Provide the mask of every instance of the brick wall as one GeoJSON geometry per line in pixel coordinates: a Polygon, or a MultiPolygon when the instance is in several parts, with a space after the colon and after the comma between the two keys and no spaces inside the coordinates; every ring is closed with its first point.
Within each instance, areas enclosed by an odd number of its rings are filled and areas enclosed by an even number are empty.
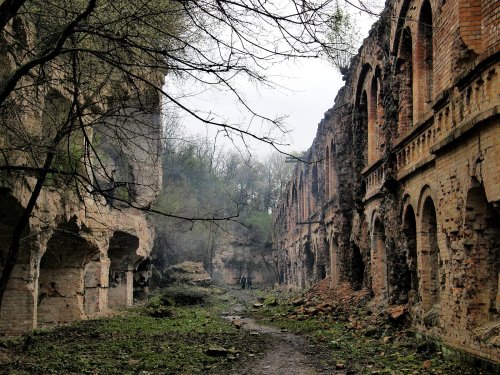
{"type": "MultiPolygon", "coordinates": [[[[275,218],[275,246],[284,257],[279,262],[287,284],[296,287],[305,287],[315,281],[307,272],[305,242],[324,243],[329,252],[330,265],[327,269],[333,288],[346,281],[354,288],[367,287],[374,292],[374,306],[382,307],[392,304],[408,304],[415,329],[440,340],[449,346],[495,362],[500,362],[500,292],[500,107],[498,1],[404,1],[391,1],[353,62],[346,77],[346,85],[338,94],[334,107],[325,114],[308,155],[309,161],[324,160],[328,152],[329,163],[318,170],[319,191],[328,192],[301,211],[311,224],[297,224],[297,206],[311,200],[310,176],[303,182],[305,195],[300,195],[297,202],[290,199],[281,202],[275,218]],[[383,116],[376,132],[373,127],[373,110],[365,122],[364,94],[367,104],[379,100],[383,116]],[[369,87],[378,66],[380,70],[380,97],[375,99],[369,87]],[[374,153],[376,141],[384,144],[383,152],[374,153]],[[432,23],[432,30],[423,28],[418,20],[432,23]],[[425,45],[423,39],[431,34],[432,38],[425,45]],[[330,145],[335,139],[335,151],[330,145]]],[[[297,165],[294,180],[308,169],[307,165],[297,165]]]]}

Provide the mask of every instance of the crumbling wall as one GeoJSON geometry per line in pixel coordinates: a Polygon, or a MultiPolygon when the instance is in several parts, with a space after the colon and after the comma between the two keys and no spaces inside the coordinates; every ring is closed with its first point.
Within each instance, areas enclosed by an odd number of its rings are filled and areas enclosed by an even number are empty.
{"type": "MultiPolygon", "coordinates": [[[[152,250],[153,233],[144,213],[127,205],[146,207],[152,203],[161,184],[160,151],[161,141],[160,98],[156,90],[123,80],[120,90],[110,84],[99,87],[100,100],[84,108],[78,127],[83,132],[68,132],[63,145],[58,147],[51,167],[56,170],[71,164],[76,165],[73,176],[56,179],[49,174],[39,196],[25,232],[21,237],[20,253],[7,286],[0,312],[0,334],[22,333],[43,324],[65,322],[107,314],[110,307],[131,305],[133,301],[134,274],[152,250]],[[88,181],[80,180],[79,189],[71,180],[79,175],[88,177],[88,181]],[[95,119],[102,119],[98,125],[95,119]]],[[[31,197],[37,177],[58,128],[67,119],[74,93],[71,79],[49,62],[43,66],[44,79],[34,83],[29,75],[25,76],[0,112],[0,142],[2,171],[0,175],[0,273],[4,269],[7,253],[16,226],[31,197]]],[[[7,77],[29,57],[25,52],[37,38],[35,26],[28,24],[20,17],[15,17],[7,26],[8,32],[0,35],[0,77],[7,77]]],[[[147,78],[161,86],[163,77],[161,73],[147,78]]],[[[95,93],[79,92],[88,100],[95,93]]],[[[141,269],[141,284],[148,273],[141,269]]]]}
{"type": "MultiPolygon", "coordinates": [[[[345,76],[346,83],[337,96],[334,107],[326,112],[308,155],[309,164],[298,165],[286,194],[276,211],[274,245],[285,283],[293,287],[305,287],[318,279],[306,272],[308,254],[303,244],[311,232],[315,243],[324,242],[329,251],[330,265],[328,275],[334,288],[343,283],[349,283],[353,289],[368,288],[373,293],[372,307],[382,309],[392,304],[405,304],[417,331],[440,340],[446,345],[495,362],[500,362],[499,257],[500,126],[499,33],[491,25],[499,19],[498,10],[487,1],[476,1],[474,7],[463,1],[400,0],[388,2],[380,20],[375,24],[345,76]],[[317,165],[320,196],[313,204],[305,204],[313,198],[295,194],[296,180],[312,165],[317,165]],[[298,221],[295,213],[305,205],[309,208],[298,221]]],[[[312,178],[302,182],[304,191],[311,191],[312,178]]]]}

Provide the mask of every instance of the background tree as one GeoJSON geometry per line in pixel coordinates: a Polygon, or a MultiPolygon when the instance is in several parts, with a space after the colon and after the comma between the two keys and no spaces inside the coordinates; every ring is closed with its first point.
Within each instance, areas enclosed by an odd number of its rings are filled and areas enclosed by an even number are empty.
{"type": "MultiPolygon", "coordinates": [[[[261,258],[270,256],[270,248],[273,202],[277,201],[282,187],[290,177],[292,165],[284,163],[284,156],[277,153],[262,161],[248,158],[232,151],[214,153],[214,145],[206,140],[190,138],[173,146],[166,147],[163,158],[163,188],[154,208],[170,216],[150,216],[156,227],[155,258],[154,265],[160,272],[169,266],[186,260],[199,262],[203,262],[206,269],[211,270],[214,256],[229,249],[234,252],[229,263],[238,263],[243,266],[250,261],[254,264],[261,263],[261,258]],[[221,217],[235,216],[237,212],[238,218],[225,222],[215,222],[179,221],[174,217],[189,217],[212,214],[221,217]],[[279,179],[275,171],[279,170],[279,179]],[[229,246],[231,242],[237,244],[229,246]]],[[[179,134],[175,138],[183,138],[179,134]]]]}

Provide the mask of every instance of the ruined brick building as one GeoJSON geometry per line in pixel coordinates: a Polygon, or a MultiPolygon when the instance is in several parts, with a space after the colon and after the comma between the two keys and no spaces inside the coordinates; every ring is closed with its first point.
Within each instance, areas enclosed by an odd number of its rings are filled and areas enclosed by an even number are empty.
{"type": "MultiPolygon", "coordinates": [[[[0,334],[12,334],[25,332],[44,324],[59,323],[105,315],[110,308],[132,305],[135,287],[144,286],[144,265],[151,252],[154,234],[143,212],[130,206],[144,207],[153,202],[161,184],[160,154],[161,130],[159,93],[126,80],[111,70],[102,72],[108,83],[94,91],[76,93],[75,78],[91,83],[98,82],[101,66],[96,63],[74,75],[76,59],[67,63],[64,56],[50,61],[31,74],[25,76],[0,112],[0,275],[3,270],[14,230],[30,200],[45,157],[51,146],[50,139],[75,113],[74,129],[64,133],[64,141],[59,144],[52,170],[71,171],[71,175],[50,174],[45,181],[27,228],[22,235],[20,253],[7,286],[0,313],[0,334]],[[80,110],[86,114],[77,116],[76,104],[92,103],[80,110]],[[77,94],[84,99],[74,100],[77,94]]],[[[27,52],[36,42],[37,32],[34,26],[17,16],[0,36],[0,82],[8,77],[31,56],[27,52]]],[[[164,74],[149,78],[161,84],[164,74]]]]}
{"type": "Polygon", "coordinates": [[[276,212],[274,246],[280,264],[281,282],[291,286],[304,288],[321,279],[330,278],[332,287],[348,282],[354,290],[367,287],[373,292],[373,305],[382,308],[392,304],[407,304],[415,330],[437,339],[447,346],[495,362],[500,362],[500,70],[500,3],[492,0],[398,0],[388,2],[384,11],[353,60],[334,105],[320,122],[316,137],[307,155],[309,163],[299,163],[276,212]]]}

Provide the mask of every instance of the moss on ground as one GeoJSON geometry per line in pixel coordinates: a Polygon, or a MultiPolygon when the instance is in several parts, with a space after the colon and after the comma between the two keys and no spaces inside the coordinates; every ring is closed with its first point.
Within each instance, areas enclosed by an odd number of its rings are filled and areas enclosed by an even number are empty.
{"type": "MultiPolygon", "coordinates": [[[[327,358],[329,363],[340,364],[345,370],[347,374],[452,374],[456,375],[485,374],[481,370],[468,367],[462,364],[445,359],[434,343],[420,339],[410,330],[393,325],[389,321],[363,330],[354,329],[347,316],[343,319],[333,318],[327,314],[318,316],[296,315],[297,308],[282,301],[278,306],[272,306],[268,305],[254,313],[256,319],[263,323],[275,326],[293,333],[304,335],[322,351],[322,355],[327,358]]],[[[363,319],[359,315],[356,319],[363,319]]]]}
{"type": "Polygon", "coordinates": [[[170,313],[167,317],[157,318],[150,313],[166,307],[155,298],[147,307],[129,309],[112,318],[78,322],[62,327],[36,330],[28,336],[16,339],[4,338],[0,340],[0,373],[11,374],[192,374],[200,373],[209,374],[221,374],[251,353],[260,351],[265,345],[265,339],[252,336],[247,331],[239,330],[229,322],[220,318],[220,311],[228,306],[227,299],[218,291],[203,291],[199,289],[187,291],[187,296],[203,297],[203,305],[175,305],[175,299],[179,297],[182,301],[186,300],[179,291],[168,291],[166,301],[174,302],[168,306],[170,313]],[[212,347],[229,349],[217,356],[208,355],[207,351],[212,347]]]}

